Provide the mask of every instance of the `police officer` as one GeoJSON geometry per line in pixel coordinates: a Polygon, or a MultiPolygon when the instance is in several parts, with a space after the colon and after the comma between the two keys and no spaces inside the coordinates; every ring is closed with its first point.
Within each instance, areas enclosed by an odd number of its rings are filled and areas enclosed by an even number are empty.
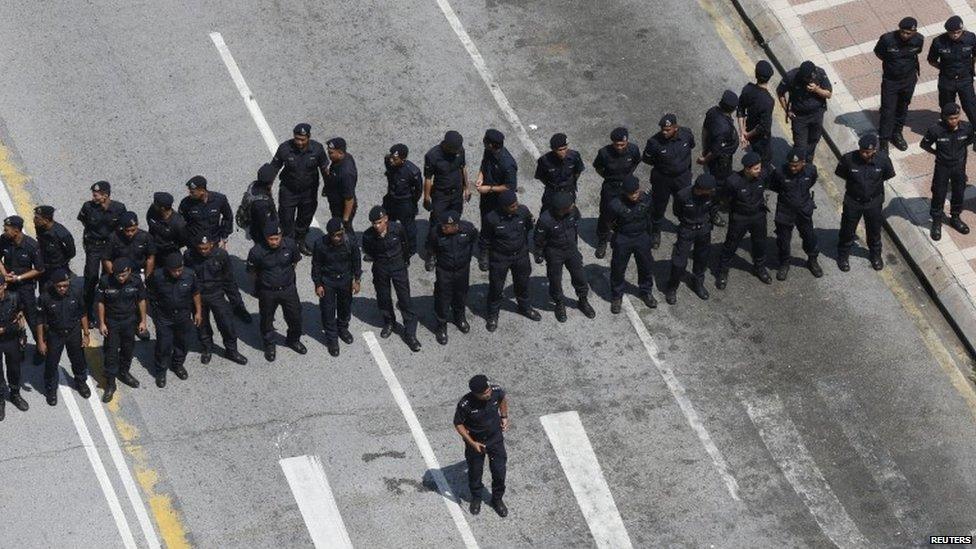
{"type": "Polygon", "coordinates": [[[456,430],[465,444],[464,452],[468,473],[468,481],[471,497],[469,510],[474,516],[480,512],[484,486],[482,480],[485,458],[488,458],[492,481],[491,505],[499,516],[506,517],[509,511],[503,500],[505,485],[507,458],[503,433],[509,429],[509,404],[506,393],[500,386],[489,382],[486,376],[478,374],[469,380],[469,392],[458,402],[453,421],[456,430]]]}
{"type": "MultiPolygon", "coordinates": [[[[732,173],[732,158],[738,148],[739,138],[732,116],[738,105],[738,96],[730,90],[726,90],[717,105],[710,108],[706,113],[702,130],[702,139],[703,147],[701,156],[695,162],[705,167],[705,172],[715,177],[719,186],[723,185],[725,181],[732,173]]],[[[725,222],[720,213],[718,207],[713,210],[712,218],[713,224],[717,226],[724,226],[725,222]]]]}
{"type": "Polygon", "coordinates": [[[936,37],[931,43],[927,58],[928,64],[939,70],[938,87],[939,107],[955,102],[957,95],[968,120],[972,123],[976,120],[976,91],[974,91],[974,63],[976,63],[976,34],[963,29],[963,20],[957,15],[952,15],[944,25],[946,32],[936,37]]]}
{"type": "Polygon", "coordinates": [[[648,139],[642,156],[643,162],[651,166],[650,184],[651,188],[653,229],[652,234],[652,248],[656,249],[660,246],[661,228],[668,203],[673,195],[683,188],[691,185],[692,179],[691,175],[692,151],[696,144],[693,134],[689,129],[679,126],[676,115],[669,113],[662,116],[659,122],[660,131],[648,139]]]}
{"type": "MultiPolygon", "coordinates": [[[[29,404],[20,396],[21,364],[23,358],[22,347],[24,324],[24,308],[17,295],[7,291],[7,284],[5,279],[0,278],[0,352],[3,364],[6,368],[6,377],[9,390],[9,399],[14,406],[25,413],[29,408],[29,404]]],[[[0,421],[4,416],[5,401],[0,395],[0,421]]]]}
{"type": "Polygon", "coordinates": [[[417,238],[416,218],[418,211],[418,202],[423,194],[424,183],[421,171],[412,161],[408,160],[409,149],[406,145],[398,143],[390,147],[388,155],[384,157],[385,173],[387,180],[387,191],[383,199],[383,206],[391,220],[397,221],[403,225],[407,235],[407,244],[411,255],[416,252],[417,238]]]}
{"type": "Polygon", "coordinates": [[[58,366],[63,353],[66,349],[71,366],[74,387],[83,398],[89,398],[91,392],[87,385],[88,367],[84,349],[90,342],[89,321],[80,288],[71,284],[71,276],[67,270],[58,268],[48,275],[49,284],[41,289],[38,310],[38,348],[45,357],[44,380],[47,403],[53,406],[57,404],[58,366]]]}
{"type": "Polygon", "coordinates": [[[625,281],[625,274],[632,255],[637,266],[640,298],[647,307],[654,308],[658,305],[652,294],[653,286],[652,266],[653,260],[651,244],[652,220],[651,196],[641,190],[638,178],[628,175],[623,182],[621,196],[614,199],[610,206],[611,221],[615,229],[612,245],[610,272],[611,298],[611,313],[618,314],[621,310],[625,281]]]}
{"type": "Polygon", "coordinates": [[[397,308],[401,311],[404,326],[403,339],[413,352],[417,352],[422,348],[416,337],[418,320],[412,304],[408,271],[410,254],[407,247],[405,230],[400,223],[390,220],[382,206],[374,206],[369,213],[371,227],[364,232],[362,238],[363,251],[373,257],[372,276],[378,306],[383,315],[384,325],[379,336],[387,339],[394,330],[396,323],[391,290],[391,285],[397,296],[397,308]]]}
{"type": "Polygon", "coordinates": [[[534,178],[543,183],[544,187],[542,198],[542,211],[549,208],[551,199],[557,192],[566,192],[571,194],[575,203],[578,187],[578,180],[585,167],[579,152],[569,148],[567,135],[563,133],[557,133],[552,135],[549,142],[551,150],[538,158],[534,178]]]}
{"type": "MultiPolygon", "coordinates": [[[[270,163],[276,175],[281,170],[278,198],[278,217],[284,237],[295,240],[303,251],[308,249],[305,239],[317,208],[319,177],[320,172],[324,180],[328,175],[329,158],[322,144],[310,138],[310,124],[300,123],[294,127],[292,139],[280,144],[270,163]]],[[[264,242],[263,236],[254,242],[264,242]]]]}
{"type": "Polygon", "coordinates": [[[530,305],[529,290],[529,279],[531,274],[530,243],[534,225],[534,220],[527,207],[518,203],[515,191],[505,191],[498,198],[499,208],[485,216],[480,236],[481,249],[489,249],[489,287],[487,297],[487,315],[486,328],[490,333],[496,330],[507,275],[511,270],[514,286],[514,290],[519,312],[530,320],[539,321],[542,316],[530,305]]]}
{"type": "Polygon", "coordinates": [[[876,270],[883,269],[881,230],[883,222],[884,182],[896,175],[891,162],[887,154],[878,152],[879,143],[877,134],[866,134],[859,139],[859,150],[849,152],[842,156],[835,170],[835,175],[845,181],[845,188],[838,243],[838,268],[844,272],[850,271],[849,256],[858,223],[864,218],[871,265],[876,270]]]}
{"type": "Polygon", "coordinates": [[[594,170],[604,179],[601,187],[599,211],[597,226],[598,243],[595,252],[595,256],[600,259],[604,258],[612,229],[610,209],[611,202],[621,194],[621,185],[625,178],[631,175],[641,162],[640,148],[635,144],[629,142],[629,131],[623,127],[616,127],[610,134],[610,144],[602,147],[599,151],[593,163],[594,170]]]}
{"type": "Polygon", "coordinates": [[[767,211],[765,191],[768,186],[769,174],[757,153],[750,152],[742,157],[742,170],[732,174],[720,189],[730,206],[730,220],[721,254],[716,276],[716,287],[721,290],[727,287],[729,267],[744,236],[749,233],[751,241],[751,254],[753,262],[753,272],[758,279],[765,284],[771,284],[771,278],[766,268],[767,211]]]}
{"type": "Polygon", "coordinates": [[[480,211],[482,220],[486,214],[497,209],[497,198],[499,194],[508,190],[517,191],[517,175],[518,167],[515,160],[504,145],[504,134],[496,129],[487,129],[483,138],[484,150],[476,183],[476,189],[480,195],[480,211]]]}
{"type": "Polygon", "coordinates": [[[150,235],[139,227],[138,218],[134,212],[128,211],[120,216],[118,222],[119,227],[111,236],[103,254],[103,272],[110,274],[114,272],[113,263],[122,257],[128,258],[135,266],[136,274],[142,269],[145,273],[146,280],[150,279],[155,267],[156,247],[150,235]]]}
{"type": "Polygon", "coordinates": [[[442,211],[462,212],[463,203],[470,199],[463,138],[457,131],[451,130],[446,133],[441,143],[428,151],[424,158],[424,176],[423,207],[431,212],[431,222],[436,221],[442,211]]]}
{"type": "Polygon", "coordinates": [[[765,60],[760,60],[755,67],[755,83],[747,83],[743,88],[739,96],[739,103],[737,109],[737,116],[740,140],[740,144],[744,146],[749,145],[750,150],[759,154],[765,164],[769,164],[772,159],[772,116],[775,105],[775,101],[768,89],[768,84],[774,72],[771,64],[765,60]]]}
{"type": "Polygon", "coordinates": [[[353,343],[353,337],[348,328],[351,317],[352,296],[359,293],[362,270],[361,252],[355,239],[346,233],[342,218],[334,217],[327,222],[326,233],[314,244],[312,257],[311,276],[316,294],[319,298],[319,308],[327,347],[331,356],[340,356],[339,339],[348,344],[353,343]]]}
{"type": "Polygon", "coordinates": [[[570,276],[572,285],[578,298],[578,308],[586,316],[591,319],[595,317],[595,311],[588,302],[589,287],[583,265],[582,256],[578,248],[579,228],[581,217],[571,193],[558,191],[550,200],[549,207],[542,212],[534,230],[534,252],[536,264],[545,261],[550,296],[555,306],[554,313],[558,322],[565,322],[567,318],[562,285],[562,273],[564,265],[570,276]]]}
{"type": "Polygon", "coordinates": [[[789,71],[777,87],[777,93],[781,105],[786,113],[786,122],[791,125],[793,143],[804,147],[807,153],[807,163],[813,162],[815,150],[822,136],[823,130],[823,119],[828,99],[832,97],[832,85],[824,70],[817,66],[811,61],[805,61],[797,68],[789,71]]]}
{"type": "Polygon", "coordinates": [[[912,17],[905,17],[899,22],[898,30],[884,33],[879,38],[873,52],[882,62],[881,98],[879,132],[881,140],[881,149],[886,150],[889,142],[902,151],[907,150],[908,145],[902,134],[908,110],[920,72],[918,57],[923,47],[924,37],[917,32],[917,20],[912,17]]]}
{"type": "Polygon", "coordinates": [[[265,226],[272,222],[280,222],[272,194],[272,187],[276,174],[275,168],[270,164],[264,164],[258,170],[257,179],[250,184],[244,199],[247,203],[244,211],[242,220],[246,225],[247,236],[254,242],[263,242],[265,226]]]}
{"type": "Polygon", "coordinates": [[[792,233],[795,226],[801,238],[803,251],[807,254],[806,266],[816,278],[823,276],[823,271],[818,262],[819,248],[812,216],[815,208],[813,188],[818,178],[817,168],[812,164],[806,164],[806,153],[801,146],[793,146],[784,165],[775,169],[772,173],[769,188],[778,194],[774,221],[779,263],[776,278],[782,282],[787,279],[790,266],[792,233]]]}
{"type": "MultiPolygon", "coordinates": [[[[37,342],[37,318],[36,283],[44,271],[44,261],[37,241],[23,233],[24,219],[15,215],[3,220],[3,234],[0,238],[0,260],[2,260],[2,273],[7,283],[7,291],[17,295],[32,334],[37,342]]],[[[43,354],[36,348],[33,361],[37,366],[43,362],[43,354]]]]}
{"type": "MultiPolygon", "coordinates": [[[[345,231],[351,236],[353,235],[352,222],[357,209],[356,189],[358,174],[355,161],[352,155],[347,152],[347,144],[344,138],[336,137],[326,141],[327,153],[331,163],[324,180],[322,194],[327,199],[332,217],[341,219],[345,227],[345,231]]],[[[304,255],[311,255],[311,251],[302,239],[299,246],[304,255]]]]}
{"type": "Polygon", "coordinates": [[[97,287],[96,298],[99,330],[104,338],[103,349],[106,383],[102,401],[107,403],[111,401],[116,390],[116,380],[135,388],[139,387],[139,381],[131,375],[130,371],[133,354],[135,334],[147,332],[147,295],[146,288],[141,278],[135,274],[136,264],[125,255],[113,261],[114,272],[102,276],[97,287]]]}
{"type": "MultiPolygon", "coordinates": [[[[442,212],[438,224],[431,226],[428,235],[426,247],[428,257],[434,258],[436,263],[434,294],[434,309],[438,324],[436,332],[437,342],[444,346],[448,343],[447,323],[452,320],[461,333],[468,333],[470,329],[465,313],[470,277],[470,264],[475,244],[479,238],[479,232],[470,222],[460,219],[460,215],[451,211],[442,212]]],[[[434,264],[430,264],[428,271],[434,270],[434,264]]]]}
{"type": "Polygon", "coordinates": [[[665,291],[666,302],[673,306],[676,302],[676,293],[685,274],[689,256],[693,257],[693,269],[694,283],[691,288],[700,299],[707,300],[710,296],[704,284],[708,262],[712,228],[711,215],[716,206],[713,199],[717,185],[715,178],[709,174],[701,174],[695,181],[694,185],[680,190],[675,197],[674,212],[679,221],[676,241],[673,248],[671,259],[671,272],[665,291]]]}
{"type": "Polygon", "coordinates": [[[201,311],[202,317],[197,332],[203,348],[200,358],[202,365],[211,362],[213,345],[213,330],[210,320],[212,314],[222,338],[225,358],[238,364],[247,364],[247,359],[238,350],[238,338],[231,305],[226,296],[225,290],[228,284],[236,284],[232,270],[230,256],[226,250],[217,246],[205,235],[201,234],[184,253],[183,258],[185,267],[194,273],[201,297],[201,311]]]}
{"type": "Polygon", "coordinates": [[[42,285],[48,281],[49,275],[59,269],[64,269],[70,273],[70,261],[76,256],[76,247],[73,235],[61,224],[54,220],[55,209],[51,206],[44,205],[34,208],[34,222],[37,238],[44,264],[44,272],[40,278],[42,285]]]}
{"type": "Polygon", "coordinates": [[[268,362],[273,362],[276,358],[274,318],[277,308],[281,306],[287,327],[286,345],[297,353],[304,355],[308,351],[300,340],[302,333],[302,324],[301,303],[297,292],[295,268],[301,257],[298,247],[292,239],[282,235],[281,230],[277,223],[271,222],[265,226],[265,236],[263,241],[255,243],[249,252],[247,260],[247,269],[255,278],[255,287],[259,303],[260,328],[263,340],[265,357],[268,362]]]}
{"type": "Polygon", "coordinates": [[[84,283],[84,297],[86,306],[92,317],[94,312],[96,290],[99,280],[103,256],[109,239],[118,226],[118,218],[128,210],[123,203],[111,199],[111,185],[105,181],[98,181],[91,186],[92,198],[83,205],[77,217],[84,227],[83,238],[83,248],[85,252],[84,283]]]}
{"type": "Polygon", "coordinates": [[[969,147],[976,141],[973,123],[960,120],[960,107],[953,102],[942,106],[942,120],[928,129],[920,144],[922,149],[936,157],[931,190],[932,194],[930,211],[932,222],[930,234],[933,240],[941,240],[941,227],[944,217],[944,207],[947,193],[951,187],[949,225],[962,234],[969,234],[969,227],[960,217],[963,207],[964,194],[967,181],[966,166],[969,147]]]}
{"type": "Polygon", "coordinates": [[[153,201],[146,213],[147,230],[152,239],[156,249],[156,253],[160,258],[164,258],[173,253],[179,253],[189,242],[186,222],[182,214],[173,209],[174,198],[169,192],[156,192],[153,196],[153,201]]]}
{"type": "Polygon", "coordinates": [[[163,268],[154,272],[152,282],[149,286],[151,307],[156,331],[156,341],[154,351],[155,384],[160,388],[165,388],[167,367],[181,380],[187,379],[188,374],[183,364],[187,353],[186,334],[189,320],[199,329],[202,322],[202,303],[199,286],[193,270],[185,269],[182,255],[175,252],[163,258],[163,268]]]}

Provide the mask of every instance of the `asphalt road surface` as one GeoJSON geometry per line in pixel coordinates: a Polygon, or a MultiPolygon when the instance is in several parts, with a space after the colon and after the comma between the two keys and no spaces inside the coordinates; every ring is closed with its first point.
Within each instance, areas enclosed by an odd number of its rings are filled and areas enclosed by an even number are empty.
{"type": "MultiPolygon", "coordinates": [[[[879,276],[860,253],[846,275],[833,264],[839,215],[829,192],[816,192],[825,277],[817,280],[797,266],[788,281],[765,286],[749,274],[744,248],[726,290],[704,303],[683,286],[677,305],[649,310],[632,297],[621,315],[609,314],[607,265],[591,256],[599,180],[590,168],[580,182],[587,243],[583,246],[598,315],[592,322],[571,308],[567,324],[553,320],[542,267],[533,267],[532,298],[544,319],[534,324],[506,305],[496,334],[483,329],[487,277],[475,269],[471,299],[473,331],[439,347],[432,334],[432,276],[415,260],[411,270],[416,305],[423,315],[422,352],[412,354],[397,337],[368,345],[380,322],[368,273],[354,305],[354,343],[333,360],[323,346],[307,259],[298,266],[309,354],[303,358],[282,347],[273,366],[263,362],[256,324],[242,328],[246,367],[217,358],[205,367],[191,353],[188,379],[157,390],[148,371],[152,344],[138,343],[134,372],[144,386],[121,389],[110,407],[65,391],[56,409],[43,403],[39,368],[27,367],[25,395],[33,407],[26,415],[9,407],[0,428],[0,545],[31,547],[262,547],[341,546],[344,535],[357,547],[620,547],[815,547],[902,546],[926,542],[929,535],[969,535],[976,527],[975,395],[963,373],[969,361],[893,246],[886,244],[887,270],[879,276]],[[450,422],[469,376],[484,371],[510,394],[508,518],[468,514],[462,446],[450,422]]],[[[360,168],[358,230],[386,188],[381,158],[392,143],[407,142],[415,161],[450,128],[465,135],[470,169],[477,167],[484,128],[501,128],[520,167],[521,200],[538,212],[540,185],[531,179],[536,149],[545,149],[550,133],[564,131],[589,164],[613,126],[628,125],[640,146],[669,110],[698,135],[704,113],[726,87],[738,91],[749,77],[741,68],[763,54],[736,39],[735,14],[686,0],[589,2],[488,0],[203,2],[94,0],[89,2],[3,2],[0,95],[0,172],[19,213],[44,202],[58,208],[57,218],[79,237],[76,215],[94,180],[112,181],[115,196],[142,216],[157,189],[183,196],[186,178],[201,172],[234,202],[270,153],[256,116],[282,141],[300,120],[312,123],[314,139],[345,136],[360,168]],[[216,45],[221,38],[251,93],[246,101],[216,45]]],[[[672,231],[656,254],[655,276],[667,278],[672,231]]],[[[232,253],[243,258],[249,245],[239,230],[231,240],[232,253]]],[[[832,173],[831,158],[822,156],[821,174],[832,173]]]]}

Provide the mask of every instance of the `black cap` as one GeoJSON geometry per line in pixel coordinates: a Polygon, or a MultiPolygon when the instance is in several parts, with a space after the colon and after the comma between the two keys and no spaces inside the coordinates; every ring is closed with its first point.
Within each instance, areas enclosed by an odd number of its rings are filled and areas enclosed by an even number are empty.
{"type": "Polygon", "coordinates": [[[371,223],[376,221],[387,215],[384,208],[379,205],[375,206],[369,211],[368,218],[371,223]]]}
{"type": "Polygon", "coordinates": [[[131,211],[127,211],[119,216],[118,221],[119,227],[124,229],[125,228],[138,225],[138,217],[136,213],[131,211]]]}
{"type": "Polygon", "coordinates": [[[446,210],[441,212],[438,218],[438,222],[442,225],[454,224],[458,222],[460,218],[459,214],[457,212],[450,210],[446,210]]]}
{"type": "Polygon", "coordinates": [[[259,169],[257,173],[257,181],[269,185],[274,181],[276,175],[276,171],[274,167],[269,163],[264,163],[259,169]]]}
{"type": "Polygon", "coordinates": [[[629,139],[629,132],[627,128],[623,127],[616,127],[610,134],[610,141],[621,141],[629,139]]]}
{"type": "Polygon", "coordinates": [[[640,188],[640,184],[638,178],[632,175],[629,175],[624,178],[621,188],[625,194],[629,194],[635,192],[640,188]]]}
{"type": "Polygon", "coordinates": [[[963,28],[963,21],[961,17],[957,15],[953,15],[946,21],[944,27],[946,31],[957,31],[963,28]]]}
{"type": "Polygon", "coordinates": [[[556,133],[551,136],[549,143],[551,149],[556,149],[568,145],[568,139],[565,133],[556,133]]]}
{"type": "Polygon", "coordinates": [[[469,388],[471,392],[480,394],[485,392],[489,386],[488,378],[484,374],[480,374],[472,377],[469,381],[469,388]]]}
{"type": "Polygon", "coordinates": [[[767,80],[773,76],[774,72],[772,65],[768,61],[764,60],[761,60],[756,63],[755,70],[755,76],[758,78],[767,79],[767,80]]]}
{"type": "Polygon", "coordinates": [[[716,188],[717,184],[715,177],[710,174],[704,173],[696,178],[694,185],[695,188],[702,190],[711,190],[716,188]]]}
{"type": "Polygon", "coordinates": [[[739,100],[737,95],[733,91],[729,90],[725,90],[722,95],[720,100],[720,104],[728,109],[733,109],[737,107],[739,100]]]}
{"type": "Polygon", "coordinates": [[[65,269],[60,268],[53,270],[49,277],[49,281],[52,283],[58,283],[66,281],[70,279],[70,273],[65,269]]]}
{"type": "Polygon", "coordinates": [[[111,193],[111,184],[106,181],[98,181],[89,188],[94,192],[111,193]]]}
{"type": "Polygon", "coordinates": [[[508,207],[517,202],[517,196],[515,192],[509,189],[499,194],[498,203],[503,207],[508,207]]]}
{"type": "Polygon", "coordinates": [[[675,114],[672,113],[668,113],[663,115],[659,121],[659,127],[664,128],[668,128],[672,126],[677,125],[677,118],[675,114]]]}
{"type": "Polygon", "coordinates": [[[328,140],[326,144],[327,148],[338,150],[345,152],[347,147],[347,144],[345,139],[341,137],[335,137],[328,140]]]}
{"type": "Polygon", "coordinates": [[[797,77],[800,82],[806,82],[812,79],[816,69],[816,65],[811,61],[807,60],[807,61],[802,62],[798,69],[797,73],[797,77]]]}
{"type": "Polygon", "coordinates": [[[310,134],[311,126],[307,123],[299,123],[294,127],[293,131],[293,135],[309,136],[310,134]]]}
{"type": "Polygon", "coordinates": [[[873,133],[869,133],[864,135],[860,138],[858,143],[859,149],[864,150],[873,150],[878,148],[879,143],[879,139],[877,134],[873,133]]]}
{"type": "Polygon", "coordinates": [[[277,220],[270,220],[264,227],[263,236],[266,238],[275,235],[280,234],[281,231],[280,226],[277,220]]]}
{"type": "Polygon", "coordinates": [[[454,130],[450,130],[445,133],[443,141],[444,144],[457,150],[463,146],[463,138],[460,133],[454,130]]]}
{"type": "Polygon", "coordinates": [[[409,150],[406,144],[399,143],[390,147],[389,151],[391,155],[405,160],[408,156],[409,150]]]}
{"type": "Polygon", "coordinates": [[[342,219],[334,217],[329,219],[326,226],[326,232],[331,235],[337,233],[343,229],[343,224],[342,219]]]}
{"type": "Polygon", "coordinates": [[[183,266],[183,259],[182,255],[178,252],[173,252],[165,257],[164,262],[164,268],[170,270],[179,268],[183,266]]]}
{"type": "Polygon", "coordinates": [[[483,142],[486,144],[499,145],[503,145],[505,137],[501,131],[492,128],[487,130],[484,135],[483,142]]]}
{"type": "Polygon", "coordinates": [[[905,17],[899,21],[898,28],[901,30],[917,30],[917,20],[913,17],[905,17]]]}
{"type": "Polygon", "coordinates": [[[173,196],[167,192],[155,192],[153,196],[153,204],[158,207],[165,208],[172,208],[174,200],[173,196]]]}
{"type": "Polygon", "coordinates": [[[794,145],[788,154],[787,159],[788,162],[798,162],[805,161],[807,156],[806,149],[803,145],[794,145]]]}
{"type": "Polygon", "coordinates": [[[53,219],[54,214],[56,209],[51,206],[47,205],[42,205],[34,208],[34,215],[42,217],[49,219],[53,219]]]}
{"type": "Polygon", "coordinates": [[[941,109],[941,114],[944,116],[954,115],[959,114],[961,110],[959,104],[955,103],[948,103],[943,105],[941,109]]]}
{"type": "Polygon", "coordinates": [[[555,210],[560,211],[570,207],[574,202],[573,194],[566,192],[558,192],[551,198],[551,205],[555,210]]]}
{"type": "Polygon", "coordinates": [[[195,175],[186,182],[186,187],[191,190],[198,189],[207,189],[207,182],[206,178],[200,175],[195,175]]]}
{"type": "Polygon", "coordinates": [[[24,225],[24,221],[22,217],[15,215],[8,217],[4,219],[3,224],[5,226],[10,226],[22,230],[24,225]]]}
{"type": "Polygon", "coordinates": [[[758,164],[762,161],[761,157],[758,153],[752,152],[747,152],[741,160],[743,167],[751,167],[758,164]]]}
{"type": "Polygon", "coordinates": [[[115,274],[118,274],[124,271],[129,270],[135,270],[135,264],[129,257],[123,256],[113,260],[113,269],[115,274]]]}
{"type": "Polygon", "coordinates": [[[201,233],[194,236],[192,242],[195,245],[210,243],[212,243],[212,241],[205,233],[201,233]]]}

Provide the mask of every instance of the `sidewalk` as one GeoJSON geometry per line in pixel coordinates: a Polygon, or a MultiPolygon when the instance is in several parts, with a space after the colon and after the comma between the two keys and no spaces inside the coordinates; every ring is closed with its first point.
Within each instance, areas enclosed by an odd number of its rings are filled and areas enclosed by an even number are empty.
{"type": "MultiPolygon", "coordinates": [[[[953,14],[962,16],[967,29],[976,29],[976,0],[738,0],[739,7],[764,40],[766,48],[785,71],[794,68],[807,59],[825,69],[832,82],[834,91],[825,120],[826,137],[835,151],[841,153],[856,149],[858,136],[876,130],[880,100],[881,62],[873,55],[873,48],[880,34],[897,28],[898,21],[907,15],[918,19],[919,32],[925,36],[925,45],[920,58],[921,74],[909,112],[904,134],[910,145],[905,153],[891,147],[891,155],[898,176],[889,182],[886,207],[887,229],[928,284],[972,353],[976,348],[976,230],[965,236],[948,227],[943,228],[943,239],[933,243],[928,234],[930,225],[929,204],[933,157],[920,149],[918,143],[927,128],[938,121],[937,73],[924,59],[932,39],[942,33],[944,21],[953,14]]],[[[962,218],[976,228],[976,188],[968,186],[962,218]]],[[[970,182],[976,181],[976,162],[974,158],[968,166],[970,182]]]]}

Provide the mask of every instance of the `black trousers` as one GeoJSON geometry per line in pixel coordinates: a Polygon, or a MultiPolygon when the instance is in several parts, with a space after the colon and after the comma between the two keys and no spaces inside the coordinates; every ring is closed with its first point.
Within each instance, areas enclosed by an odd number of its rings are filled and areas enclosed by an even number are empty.
{"type": "Polygon", "coordinates": [[[18,298],[23,306],[24,315],[32,335],[36,338],[37,316],[37,307],[36,286],[32,283],[21,283],[12,285],[7,289],[17,294],[18,298]]]}
{"type": "Polygon", "coordinates": [[[526,308],[530,306],[529,295],[529,280],[531,273],[531,260],[527,251],[523,255],[512,257],[489,254],[489,287],[487,297],[487,309],[489,317],[497,317],[500,310],[506,281],[509,271],[511,271],[513,280],[515,297],[519,308],[526,308]]]}
{"type": "Polygon", "coordinates": [[[562,276],[564,268],[569,272],[572,286],[579,300],[587,299],[589,287],[584,268],[582,255],[577,248],[570,250],[545,250],[546,271],[549,287],[549,294],[552,301],[556,304],[562,304],[565,298],[562,285],[562,276]]]}
{"type": "Polygon", "coordinates": [[[906,121],[908,109],[914,94],[917,78],[912,78],[904,80],[892,80],[882,78],[881,93],[879,136],[883,139],[890,139],[895,135],[901,133],[906,121]]]}
{"type": "Polygon", "coordinates": [[[88,375],[88,369],[87,362],[82,345],[81,325],[68,330],[53,329],[48,325],[45,334],[48,351],[45,357],[44,378],[45,387],[48,391],[58,388],[58,366],[64,351],[66,350],[71,366],[73,377],[79,383],[85,383],[88,375]]]}
{"type": "Polygon", "coordinates": [[[496,441],[485,442],[485,453],[479,453],[465,443],[465,458],[468,470],[468,480],[469,488],[472,498],[480,498],[484,487],[482,479],[483,475],[485,458],[488,458],[492,482],[492,501],[496,502],[502,500],[505,490],[505,482],[507,467],[507,454],[503,440],[500,436],[496,441]]]}
{"type": "Polygon", "coordinates": [[[806,160],[808,163],[813,161],[816,148],[822,138],[824,110],[819,110],[815,112],[804,114],[798,114],[791,120],[792,135],[794,144],[805,146],[807,154],[806,160]]]}
{"type": "Polygon", "coordinates": [[[439,324],[445,324],[452,320],[457,321],[465,318],[467,297],[470,285],[470,264],[461,269],[448,269],[437,267],[435,272],[434,301],[435,316],[439,324]]]}
{"type": "Polygon", "coordinates": [[[866,203],[859,202],[848,197],[844,198],[838,244],[838,255],[845,258],[849,256],[854,240],[857,226],[863,216],[864,220],[868,246],[871,257],[880,257],[882,250],[881,232],[884,217],[882,207],[883,199],[878,198],[866,203]]]}
{"type": "Polygon", "coordinates": [[[750,151],[759,154],[764,164],[770,164],[772,161],[772,144],[771,139],[768,135],[751,140],[749,146],[750,151]]]}
{"type": "Polygon", "coordinates": [[[127,319],[119,319],[107,318],[106,323],[108,330],[108,335],[103,342],[103,360],[106,376],[113,380],[123,373],[128,373],[132,362],[134,346],[134,340],[138,325],[138,318],[134,316],[127,319]]]}
{"type": "Polygon", "coordinates": [[[794,226],[800,236],[803,250],[808,257],[815,258],[820,254],[819,245],[812,218],[795,213],[791,224],[781,221],[775,221],[775,230],[777,251],[780,265],[787,263],[791,257],[791,244],[794,226]]]}
{"type": "Polygon", "coordinates": [[[154,350],[154,375],[159,375],[165,373],[166,369],[176,370],[184,364],[187,352],[187,339],[186,335],[188,327],[192,325],[189,311],[177,311],[172,316],[161,314],[155,315],[153,320],[156,328],[156,340],[154,350]]]}
{"type": "Polygon", "coordinates": [[[765,266],[766,256],[767,220],[765,211],[759,213],[745,216],[733,214],[730,219],[725,240],[723,245],[719,263],[718,272],[722,274],[728,273],[729,267],[739,245],[748,232],[751,240],[751,253],[754,267],[758,268],[765,266]]]}
{"type": "Polygon", "coordinates": [[[325,285],[325,295],[318,300],[322,326],[327,344],[333,345],[338,343],[338,329],[348,329],[351,317],[352,285],[351,281],[341,285],[333,286],[325,285]]]}
{"type": "Polygon", "coordinates": [[[680,225],[677,232],[677,238],[672,251],[671,264],[672,273],[668,283],[671,288],[677,288],[680,284],[681,278],[686,270],[690,255],[693,259],[693,274],[698,284],[702,284],[707,270],[709,251],[711,244],[711,223],[707,222],[702,224],[691,225],[685,224],[680,225]]]}
{"type": "Polygon", "coordinates": [[[396,318],[393,304],[392,293],[396,293],[397,302],[396,304],[402,315],[404,328],[404,334],[406,338],[415,338],[418,324],[417,316],[412,306],[408,272],[406,268],[388,270],[374,263],[372,271],[374,288],[378,307],[382,313],[385,323],[394,323],[396,318]]]}
{"type": "Polygon", "coordinates": [[[976,120],[976,91],[974,91],[974,84],[972,79],[951,80],[947,78],[940,77],[938,83],[938,97],[940,107],[955,101],[957,96],[963,111],[965,112],[967,120],[972,121],[976,120]]]}
{"type": "Polygon", "coordinates": [[[606,180],[602,183],[600,198],[599,211],[597,223],[597,236],[599,241],[604,242],[609,241],[612,230],[610,223],[611,218],[609,208],[610,204],[614,198],[620,196],[622,182],[617,180],[606,180]]]}
{"type": "Polygon", "coordinates": [[[967,181],[965,162],[952,166],[945,166],[936,162],[934,170],[931,191],[932,195],[930,213],[933,219],[942,219],[947,194],[951,188],[950,203],[950,215],[960,215],[963,208],[964,195],[967,181]]]}
{"type": "Polygon", "coordinates": [[[407,239],[407,245],[411,256],[417,252],[417,232],[416,221],[417,211],[416,202],[409,199],[398,199],[387,197],[384,200],[384,207],[390,219],[398,221],[402,224],[405,230],[407,239]]]}
{"type": "Polygon", "coordinates": [[[21,375],[21,364],[23,359],[23,355],[17,335],[11,336],[0,336],[0,355],[3,363],[1,366],[6,368],[6,378],[9,389],[11,395],[16,395],[20,393],[21,375]]]}
{"type": "Polygon", "coordinates": [[[318,205],[318,190],[317,186],[296,192],[284,186],[279,186],[278,207],[278,217],[283,236],[299,240],[303,240],[307,234],[318,205]]]}
{"type": "Polygon", "coordinates": [[[431,198],[430,222],[435,224],[441,212],[453,211],[459,215],[462,213],[464,202],[462,192],[459,190],[453,193],[447,194],[432,191],[431,198]]]}
{"type": "Polygon", "coordinates": [[[299,340],[302,334],[302,320],[301,305],[296,286],[292,285],[287,287],[274,289],[263,288],[258,290],[260,328],[264,345],[270,345],[274,343],[274,318],[279,305],[282,309],[284,318],[287,327],[286,338],[287,342],[294,342],[299,340]]]}
{"type": "Polygon", "coordinates": [[[638,287],[641,295],[650,294],[653,288],[653,278],[652,274],[653,258],[649,233],[643,232],[637,235],[631,235],[615,234],[612,243],[612,253],[610,267],[610,274],[611,296],[612,300],[622,299],[624,292],[626,271],[632,255],[635,260],[638,272],[638,287]]]}
{"type": "Polygon", "coordinates": [[[652,169],[650,178],[652,202],[652,211],[653,231],[660,232],[664,217],[669,203],[671,199],[679,190],[692,184],[692,175],[690,170],[677,175],[669,175],[662,173],[660,170],[652,169]]]}
{"type": "Polygon", "coordinates": [[[86,243],[84,246],[85,255],[84,278],[84,289],[83,296],[86,309],[89,313],[89,318],[97,318],[95,314],[95,296],[97,287],[101,272],[101,259],[105,249],[106,243],[86,243]]]}
{"type": "Polygon", "coordinates": [[[237,351],[237,335],[232,306],[222,293],[201,294],[202,308],[202,319],[201,326],[196,330],[202,346],[209,353],[213,347],[213,328],[211,322],[211,316],[213,316],[221,336],[226,351],[237,351]]]}

